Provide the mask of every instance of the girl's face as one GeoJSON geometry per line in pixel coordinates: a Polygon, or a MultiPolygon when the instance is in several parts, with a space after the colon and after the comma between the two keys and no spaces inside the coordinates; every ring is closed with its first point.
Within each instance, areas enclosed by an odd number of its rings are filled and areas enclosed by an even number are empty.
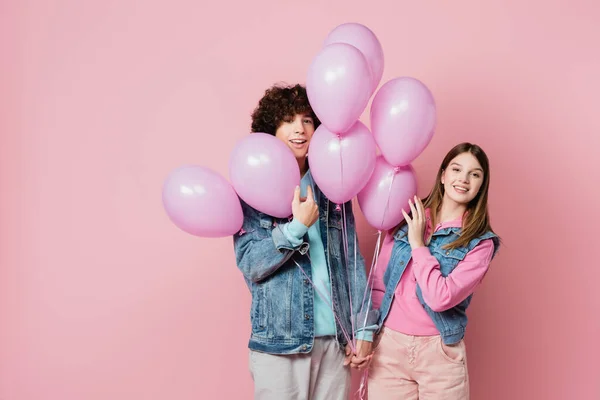
{"type": "Polygon", "coordinates": [[[461,205],[466,205],[476,197],[484,181],[484,172],[476,157],[469,152],[465,152],[460,154],[450,161],[448,167],[442,172],[441,182],[444,187],[444,200],[449,200],[461,205]]]}
{"type": "Polygon", "coordinates": [[[289,121],[285,121],[281,123],[275,134],[276,137],[284,142],[292,151],[297,160],[304,160],[308,152],[309,144],[315,130],[313,118],[308,114],[297,114],[289,121]]]}

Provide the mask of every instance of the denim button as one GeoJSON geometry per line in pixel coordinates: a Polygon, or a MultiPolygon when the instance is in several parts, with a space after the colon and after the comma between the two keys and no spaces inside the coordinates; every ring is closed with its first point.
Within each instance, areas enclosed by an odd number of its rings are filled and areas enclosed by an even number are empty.
{"type": "Polygon", "coordinates": [[[306,350],[307,349],[307,345],[305,344],[303,345],[302,346],[302,350],[306,350]]]}
{"type": "Polygon", "coordinates": [[[305,319],[308,320],[310,319],[310,316],[307,314],[305,314],[305,319]]]}
{"type": "Polygon", "coordinates": [[[305,280],[303,281],[305,285],[309,285],[307,284],[309,283],[307,279],[303,279],[305,280]]]}
{"type": "Polygon", "coordinates": [[[449,255],[450,253],[450,251],[448,251],[447,250],[446,255],[449,255]]]}

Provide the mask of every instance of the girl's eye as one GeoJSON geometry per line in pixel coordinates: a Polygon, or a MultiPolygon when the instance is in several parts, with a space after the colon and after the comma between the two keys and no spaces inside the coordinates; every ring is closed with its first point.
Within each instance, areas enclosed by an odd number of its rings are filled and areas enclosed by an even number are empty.
{"type": "Polygon", "coordinates": [[[455,172],[458,172],[461,171],[457,168],[456,168],[451,169],[455,172]]]}

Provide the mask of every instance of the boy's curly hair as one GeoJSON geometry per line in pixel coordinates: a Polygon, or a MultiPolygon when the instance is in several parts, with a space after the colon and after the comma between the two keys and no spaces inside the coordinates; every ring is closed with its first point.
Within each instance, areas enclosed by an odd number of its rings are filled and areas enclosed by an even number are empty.
{"type": "Polygon", "coordinates": [[[306,88],[299,84],[291,86],[276,85],[266,90],[264,95],[251,115],[252,120],[251,129],[252,132],[260,132],[275,135],[276,131],[283,122],[289,122],[298,114],[310,113],[313,119],[315,129],[321,124],[311,107],[307,95],[306,88]]]}

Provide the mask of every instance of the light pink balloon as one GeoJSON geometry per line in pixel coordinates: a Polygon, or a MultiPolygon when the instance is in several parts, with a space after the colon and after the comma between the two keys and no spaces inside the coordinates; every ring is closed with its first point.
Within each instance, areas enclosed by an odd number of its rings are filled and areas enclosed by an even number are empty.
{"type": "Polygon", "coordinates": [[[323,48],[314,59],[309,67],[306,86],[309,100],[314,111],[322,123],[331,131],[337,133],[344,133],[356,122],[363,112],[370,98],[372,78],[369,66],[364,56],[357,48],[345,43],[334,43],[323,48]]]}
{"type": "Polygon", "coordinates": [[[358,201],[362,212],[369,224],[379,230],[386,231],[396,226],[403,218],[401,210],[404,209],[408,213],[410,209],[407,201],[417,193],[417,183],[413,168],[409,166],[395,167],[389,164],[382,156],[377,156],[375,169],[368,183],[358,195],[358,201]]]}
{"type": "Polygon", "coordinates": [[[436,108],[433,96],[427,87],[417,79],[406,77],[390,80],[380,88],[373,100],[370,114],[372,131],[377,144],[386,160],[395,167],[409,164],[424,150],[433,137],[436,121],[436,108]]]}
{"type": "Polygon", "coordinates": [[[184,231],[196,236],[207,237],[223,237],[233,235],[241,229],[243,221],[243,214],[239,199],[233,188],[227,180],[219,174],[208,168],[200,166],[182,166],[171,172],[164,183],[162,194],[163,205],[167,214],[173,223],[184,231]]]}
{"type": "Polygon", "coordinates": [[[279,139],[272,135],[264,133],[252,133],[238,142],[234,147],[230,157],[229,168],[231,182],[238,195],[249,205],[257,210],[274,217],[283,218],[290,216],[292,212],[291,206],[295,189],[300,183],[300,173],[298,163],[291,150],[279,139]]]}
{"type": "Polygon", "coordinates": [[[375,91],[381,80],[384,68],[384,55],[382,47],[376,35],[367,27],[361,24],[355,23],[345,23],[338,26],[330,32],[323,45],[329,45],[335,43],[347,43],[357,48],[365,57],[370,68],[372,76],[371,90],[371,94],[375,91]]]}
{"type": "Polygon", "coordinates": [[[320,125],[314,133],[309,149],[309,160],[311,173],[320,190],[332,201],[339,204],[343,204],[357,195],[367,182],[375,167],[376,151],[376,145],[371,133],[365,125],[358,120],[343,136],[332,132],[324,125],[320,125]]]}

